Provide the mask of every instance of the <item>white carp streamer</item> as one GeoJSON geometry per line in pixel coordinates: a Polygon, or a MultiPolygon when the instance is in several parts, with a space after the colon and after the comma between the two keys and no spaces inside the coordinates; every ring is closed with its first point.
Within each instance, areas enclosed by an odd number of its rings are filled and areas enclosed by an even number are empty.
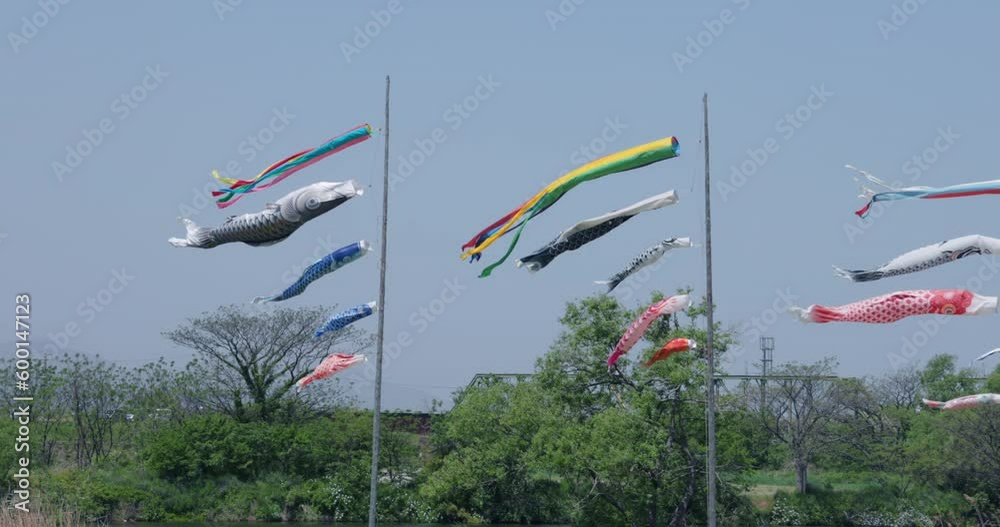
{"type": "Polygon", "coordinates": [[[344,182],[318,182],[298,189],[286,195],[274,203],[268,203],[263,211],[231,217],[217,227],[200,227],[188,218],[180,218],[186,229],[185,238],[169,238],[169,243],[176,247],[192,247],[206,249],[228,243],[241,242],[251,246],[266,246],[275,244],[287,239],[290,235],[307,222],[339,206],[354,197],[363,195],[364,190],[355,180],[344,182]]]}
{"type": "Polygon", "coordinates": [[[855,282],[867,282],[921,271],[964,258],[971,255],[991,255],[1000,254],[1000,239],[979,235],[969,235],[958,238],[919,248],[904,254],[875,269],[863,270],[845,270],[834,266],[835,274],[855,282]]]}
{"type": "Polygon", "coordinates": [[[607,280],[593,282],[599,285],[607,285],[607,289],[606,293],[610,293],[622,282],[630,276],[643,268],[651,265],[661,258],[667,251],[673,248],[679,248],[692,247],[692,243],[690,238],[672,238],[666,239],[655,245],[651,246],[635,257],[619,272],[607,280]]]}
{"type": "Polygon", "coordinates": [[[995,354],[996,354],[1000,353],[1000,348],[999,348],[992,350],[983,354],[976,359],[977,361],[981,361],[995,354]]]}

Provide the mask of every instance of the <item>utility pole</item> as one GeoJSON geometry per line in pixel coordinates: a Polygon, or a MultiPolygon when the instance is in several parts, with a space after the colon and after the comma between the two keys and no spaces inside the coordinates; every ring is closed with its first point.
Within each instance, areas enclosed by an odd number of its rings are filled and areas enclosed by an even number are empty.
{"type": "Polygon", "coordinates": [[[385,115],[384,132],[385,136],[384,153],[384,166],[381,241],[379,298],[378,302],[379,312],[377,327],[377,343],[376,370],[374,394],[372,457],[370,491],[369,520],[369,527],[375,527],[377,518],[377,488],[379,476],[381,393],[384,333],[387,238],[387,226],[389,179],[389,109],[390,79],[387,75],[386,80],[385,115]]]}
{"type": "Polygon", "coordinates": [[[712,280],[711,210],[710,199],[711,193],[709,143],[708,99],[707,91],[703,97],[704,111],[704,144],[705,166],[705,214],[706,246],[706,274],[707,326],[706,349],[707,371],[707,424],[708,446],[707,473],[708,484],[707,501],[707,517],[708,527],[717,527],[716,510],[716,402],[714,340],[714,310],[712,280]]]}

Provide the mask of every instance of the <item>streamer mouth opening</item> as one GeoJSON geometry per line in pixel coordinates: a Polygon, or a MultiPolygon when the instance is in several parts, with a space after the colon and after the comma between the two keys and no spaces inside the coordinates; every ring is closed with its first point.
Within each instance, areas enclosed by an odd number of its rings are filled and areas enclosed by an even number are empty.
{"type": "Polygon", "coordinates": [[[672,137],[671,140],[671,145],[677,155],[681,154],[681,149],[679,145],[679,142],[676,137],[672,137]]]}

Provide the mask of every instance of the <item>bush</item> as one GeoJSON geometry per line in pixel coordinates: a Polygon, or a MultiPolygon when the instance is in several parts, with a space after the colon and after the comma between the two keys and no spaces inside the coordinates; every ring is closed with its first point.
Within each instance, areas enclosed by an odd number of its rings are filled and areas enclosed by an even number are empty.
{"type": "Polygon", "coordinates": [[[68,470],[49,474],[44,478],[40,478],[43,495],[53,497],[58,496],[65,504],[78,512],[85,522],[110,522],[161,521],[167,517],[162,490],[152,488],[155,484],[150,484],[136,476],[122,478],[113,474],[97,471],[68,470]]]}

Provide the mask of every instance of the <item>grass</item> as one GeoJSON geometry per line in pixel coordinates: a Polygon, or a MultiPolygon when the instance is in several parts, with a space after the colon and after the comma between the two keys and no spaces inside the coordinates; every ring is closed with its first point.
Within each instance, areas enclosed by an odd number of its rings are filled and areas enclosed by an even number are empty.
{"type": "Polygon", "coordinates": [[[77,513],[60,508],[28,506],[30,511],[26,512],[14,508],[13,502],[9,501],[4,503],[0,515],[0,523],[6,527],[81,527],[83,523],[77,513]]]}
{"type": "MultiPolygon", "coordinates": [[[[770,510],[773,504],[775,494],[780,491],[791,493],[795,491],[796,487],[794,471],[759,471],[750,476],[751,488],[746,494],[757,509],[763,511],[770,510]]],[[[826,487],[836,492],[847,491],[860,491],[877,485],[877,474],[871,473],[846,473],[811,470],[808,475],[810,487],[826,487]]]]}

